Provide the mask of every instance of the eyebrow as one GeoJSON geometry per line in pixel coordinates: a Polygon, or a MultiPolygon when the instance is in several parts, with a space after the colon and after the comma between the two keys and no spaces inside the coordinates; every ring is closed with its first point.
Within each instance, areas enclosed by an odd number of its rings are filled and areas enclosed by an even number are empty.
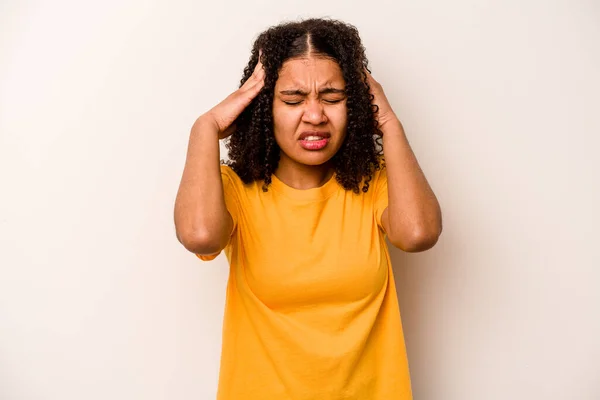
{"type": "MultiPolygon", "coordinates": [[[[319,91],[319,94],[345,94],[345,90],[341,89],[333,88],[324,88],[319,91]]],[[[285,95],[297,95],[306,96],[308,93],[299,89],[294,89],[296,90],[286,90],[280,91],[280,94],[285,95]]]]}

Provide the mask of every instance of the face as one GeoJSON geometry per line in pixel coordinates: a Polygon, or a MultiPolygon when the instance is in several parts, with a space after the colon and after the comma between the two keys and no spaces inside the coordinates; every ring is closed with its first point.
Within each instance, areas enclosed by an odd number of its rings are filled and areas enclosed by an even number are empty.
{"type": "Polygon", "coordinates": [[[276,83],[273,104],[274,133],[276,141],[281,149],[280,164],[287,163],[315,166],[324,164],[334,156],[341,146],[346,134],[347,115],[345,85],[341,69],[335,61],[327,58],[308,57],[287,60],[282,66],[276,83]]]}

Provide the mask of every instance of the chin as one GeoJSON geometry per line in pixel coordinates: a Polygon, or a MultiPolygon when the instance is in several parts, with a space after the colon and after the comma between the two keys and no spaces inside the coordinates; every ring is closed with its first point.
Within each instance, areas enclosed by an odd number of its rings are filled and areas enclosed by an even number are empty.
{"type": "Polygon", "coordinates": [[[303,159],[297,161],[305,165],[312,166],[319,166],[325,164],[332,159],[332,155],[331,157],[318,157],[313,156],[309,157],[303,157],[303,159]]]}
{"type": "Polygon", "coordinates": [[[325,164],[331,160],[335,155],[337,151],[328,151],[324,150],[318,151],[309,151],[302,149],[292,152],[291,154],[286,152],[287,157],[297,163],[310,166],[319,166],[325,164]]]}
{"type": "Polygon", "coordinates": [[[312,152],[308,154],[292,154],[286,153],[286,156],[294,162],[299,164],[306,165],[314,166],[315,167],[326,163],[333,158],[334,154],[324,153],[318,154],[318,152],[312,152]]]}

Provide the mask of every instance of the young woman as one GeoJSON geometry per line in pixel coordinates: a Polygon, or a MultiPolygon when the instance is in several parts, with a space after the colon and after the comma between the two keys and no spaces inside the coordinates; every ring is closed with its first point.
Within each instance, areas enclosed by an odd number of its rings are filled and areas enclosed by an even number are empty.
{"type": "Polygon", "coordinates": [[[191,131],[187,159],[175,205],[175,224],[179,242],[203,260],[211,260],[225,248],[230,267],[223,331],[222,355],[218,393],[219,400],[297,400],[320,399],[406,400],[412,398],[407,358],[393,275],[385,239],[403,251],[416,252],[432,248],[442,231],[441,211],[436,198],[414,156],[400,122],[388,102],[380,85],[371,77],[357,29],[335,20],[312,19],[275,26],[262,33],[256,40],[239,89],[196,120],[191,131]],[[218,140],[228,137],[229,165],[220,165],[218,140]]]}

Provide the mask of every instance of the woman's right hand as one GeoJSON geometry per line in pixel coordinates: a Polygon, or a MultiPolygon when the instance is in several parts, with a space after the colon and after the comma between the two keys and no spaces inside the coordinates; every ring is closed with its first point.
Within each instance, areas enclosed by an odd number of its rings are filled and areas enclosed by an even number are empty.
{"type": "Polygon", "coordinates": [[[231,135],[235,130],[233,123],[242,112],[258,94],[264,85],[265,72],[260,60],[261,54],[259,52],[259,60],[250,78],[237,90],[231,94],[201,117],[201,118],[209,121],[217,128],[219,135],[219,139],[223,139],[231,135]]]}

